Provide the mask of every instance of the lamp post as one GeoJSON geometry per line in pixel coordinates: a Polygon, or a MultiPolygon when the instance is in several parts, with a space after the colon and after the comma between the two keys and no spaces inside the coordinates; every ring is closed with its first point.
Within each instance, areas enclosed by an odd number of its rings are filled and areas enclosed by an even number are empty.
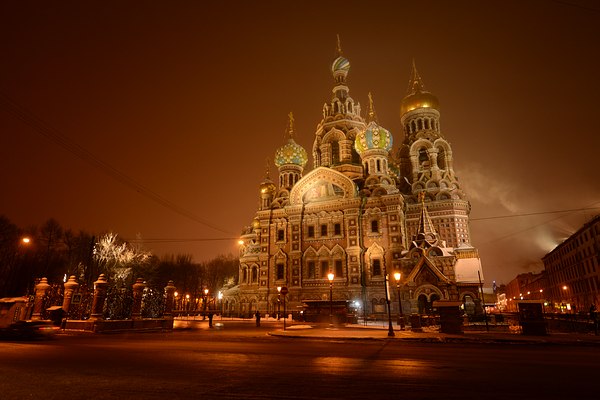
{"type": "Polygon", "coordinates": [[[218,299],[220,304],[219,305],[221,316],[221,321],[223,317],[223,296],[224,296],[222,292],[220,290],[218,293],[218,299]]]}
{"type": "Polygon", "coordinates": [[[401,300],[400,284],[401,274],[400,272],[397,272],[393,274],[396,281],[397,286],[398,302],[399,306],[398,319],[398,325],[400,326],[400,330],[404,330],[405,328],[403,312],[401,300]]]}
{"type": "Polygon", "coordinates": [[[205,320],[206,316],[207,306],[208,296],[209,290],[207,287],[205,290],[204,288],[203,310],[204,308],[203,317],[202,319],[205,320]]]}
{"type": "Polygon", "coordinates": [[[280,286],[278,286],[277,289],[278,293],[277,306],[277,320],[281,319],[280,318],[280,314],[281,296],[281,291],[282,287],[280,286]]]}
{"type": "Polygon", "coordinates": [[[391,337],[395,336],[393,329],[391,317],[391,308],[390,303],[389,288],[388,275],[386,271],[385,276],[384,283],[385,287],[384,287],[386,299],[387,308],[388,320],[388,336],[391,337]]]}
{"type": "Polygon", "coordinates": [[[330,327],[334,326],[333,325],[333,308],[332,297],[333,281],[335,277],[336,276],[332,273],[330,273],[328,274],[328,278],[330,285],[330,293],[329,297],[330,303],[330,316],[329,314],[330,320],[330,327]]]}
{"type": "Polygon", "coordinates": [[[287,287],[288,286],[285,286],[281,288],[280,293],[283,297],[283,314],[284,312],[283,321],[283,329],[285,332],[286,328],[287,313],[286,310],[286,295],[287,295],[289,291],[287,287]]]}

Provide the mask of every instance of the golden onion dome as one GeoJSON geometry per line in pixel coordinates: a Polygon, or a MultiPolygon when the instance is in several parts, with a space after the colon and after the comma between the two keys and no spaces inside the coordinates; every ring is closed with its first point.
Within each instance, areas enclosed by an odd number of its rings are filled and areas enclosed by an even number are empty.
{"type": "Polygon", "coordinates": [[[259,187],[260,191],[261,194],[272,193],[276,192],[276,187],[272,181],[267,177],[260,185],[259,187]]]}
{"type": "Polygon", "coordinates": [[[421,108],[430,108],[439,110],[439,102],[436,96],[425,90],[423,82],[416,68],[414,60],[413,61],[412,70],[408,88],[408,95],[402,100],[401,107],[401,115],[413,110],[421,108]]]}
{"type": "Polygon", "coordinates": [[[257,216],[253,219],[252,226],[255,230],[256,229],[260,228],[260,221],[257,216]]]}
{"type": "Polygon", "coordinates": [[[439,110],[439,101],[436,96],[426,91],[421,91],[419,90],[414,93],[408,95],[402,100],[401,107],[401,115],[413,110],[421,108],[431,108],[439,110]]]}

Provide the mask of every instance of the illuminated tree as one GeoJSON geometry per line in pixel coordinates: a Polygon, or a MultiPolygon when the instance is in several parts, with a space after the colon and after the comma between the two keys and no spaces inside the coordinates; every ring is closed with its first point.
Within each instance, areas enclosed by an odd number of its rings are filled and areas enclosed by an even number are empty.
{"type": "Polygon", "coordinates": [[[104,235],[95,243],[94,250],[94,258],[98,265],[100,273],[106,274],[113,283],[119,283],[123,284],[132,279],[131,275],[134,268],[148,263],[151,258],[151,253],[130,245],[126,242],[119,239],[117,234],[111,232],[104,235]]]}

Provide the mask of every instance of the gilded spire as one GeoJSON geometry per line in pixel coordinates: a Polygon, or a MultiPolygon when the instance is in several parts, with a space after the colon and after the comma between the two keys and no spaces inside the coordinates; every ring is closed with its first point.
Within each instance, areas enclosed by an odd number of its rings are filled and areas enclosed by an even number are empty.
{"type": "Polygon", "coordinates": [[[266,167],[266,171],[265,178],[266,180],[270,180],[270,160],[267,156],[265,166],[266,167]]]}
{"type": "Polygon", "coordinates": [[[337,49],[338,56],[342,56],[343,54],[342,50],[341,45],[340,35],[338,33],[337,36],[337,49]]]}
{"type": "Polygon", "coordinates": [[[287,132],[290,139],[293,139],[294,135],[294,117],[292,112],[291,111],[288,115],[289,122],[288,123],[288,132],[287,132]]]}
{"type": "Polygon", "coordinates": [[[368,111],[369,118],[369,122],[373,121],[377,122],[377,116],[375,111],[373,97],[371,92],[368,93],[369,103],[369,113],[368,111]]]}
{"type": "Polygon", "coordinates": [[[413,57],[412,64],[412,69],[408,87],[407,94],[414,94],[420,92],[424,92],[425,88],[422,79],[419,74],[417,70],[416,65],[414,58],[413,57]]]}

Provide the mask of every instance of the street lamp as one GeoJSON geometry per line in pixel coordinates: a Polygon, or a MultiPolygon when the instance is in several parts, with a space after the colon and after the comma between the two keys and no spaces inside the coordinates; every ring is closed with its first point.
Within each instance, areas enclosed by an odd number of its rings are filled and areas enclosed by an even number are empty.
{"type": "Polygon", "coordinates": [[[330,283],[330,294],[329,298],[330,302],[330,326],[333,326],[333,308],[332,297],[333,281],[335,277],[335,275],[334,274],[330,272],[328,275],[328,279],[330,283]]]}
{"type": "Polygon", "coordinates": [[[391,337],[395,336],[393,329],[391,317],[390,297],[389,294],[389,281],[388,283],[389,276],[386,271],[384,279],[384,286],[386,301],[387,306],[388,322],[388,336],[391,337]]]}
{"type": "Polygon", "coordinates": [[[277,289],[278,293],[277,306],[277,320],[280,320],[280,314],[281,296],[281,291],[282,287],[280,286],[278,286],[277,289]]]}
{"type": "Polygon", "coordinates": [[[404,322],[403,311],[401,301],[400,282],[401,276],[401,272],[397,272],[393,274],[397,284],[398,301],[399,305],[398,322],[399,327],[400,325],[400,330],[404,330],[405,326],[404,322]]]}
{"type": "Polygon", "coordinates": [[[204,310],[203,315],[203,319],[204,321],[206,317],[207,305],[209,289],[207,288],[205,289],[204,290],[204,297],[203,301],[204,305],[203,306],[204,310]]]}
{"type": "Polygon", "coordinates": [[[223,296],[224,296],[222,292],[220,290],[218,293],[218,299],[220,304],[221,316],[221,321],[223,317],[223,296]]]}

